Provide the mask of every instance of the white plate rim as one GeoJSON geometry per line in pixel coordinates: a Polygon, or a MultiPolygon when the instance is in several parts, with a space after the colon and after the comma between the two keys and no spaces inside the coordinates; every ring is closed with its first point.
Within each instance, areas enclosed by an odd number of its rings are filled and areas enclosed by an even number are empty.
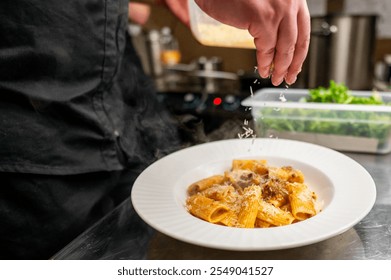
{"type": "Polygon", "coordinates": [[[205,143],[186,148],[173,153],[153,163],[140,174],[133,185],[131,193],[131,201],[136,212],[145,222],[158,231],[171,237],[188,243],[211,248],[241,251],[261,251],[293,248],[316,243],[338,235],[350,229],[366,216],[372,208],[376,199],[376,189],[375,182],[365,168],[349,157],[334,150],[314,144],[292,140],[280,139],[257,138],[255,139],[230,139],[205,143]],[[327,175],[334,187],[333,199],[324,211],[312,218],[305,221],[288,226],[264,229],[250,229],[232,228],[210,224],[192,216],[184,210],[184,206],[179,202],[175,194],[175,181],[186,172],[206,163],[205,158],[205,153],[210,157],[210,161],[224,161],[238,157],[257,157],[261,158],[280,157],[310,165],[323,171],[327,175]]]}

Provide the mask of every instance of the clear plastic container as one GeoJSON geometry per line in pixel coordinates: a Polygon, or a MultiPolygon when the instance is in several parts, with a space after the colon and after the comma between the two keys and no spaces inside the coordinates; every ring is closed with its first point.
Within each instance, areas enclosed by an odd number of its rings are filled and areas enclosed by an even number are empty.
{"type": "Polygon", "coordinates": [[[190,17],[190,23],[192,32],[195,37],[201,44],[209,46],[223,47],[240,48],[247,48],[251,49],[255,48],[254,40],[247,30],[239,29],[222,23],[212,18],[202,11],[199,7],[194,0],[188,0],[190,17]]]}
{"type": "MultiPolygon", "coordinates": [[[[365,105],[320,103],[300,102],[309,96],[309,91],[304,89],[284,89],[272,88],[259,90],[252,96],[242,101],[243,106],[251,107],[254,120],[257,137],[282,138],[309,142],[325,146],[336,150],[345,151],[384,154],[391,152],[391,105],[365,105]]],[[[353,96],[370,97],[374,93],[370,91],[349,91],[353,96]]],[[[391,95],[387,93],[377,93],[385,103],[391,104],[391,95]]]]}

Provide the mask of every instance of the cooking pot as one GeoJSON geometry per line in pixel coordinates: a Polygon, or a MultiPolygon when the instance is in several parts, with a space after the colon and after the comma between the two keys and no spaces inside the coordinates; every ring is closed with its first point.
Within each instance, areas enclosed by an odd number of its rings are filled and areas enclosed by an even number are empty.
{"type": "Polygon", "coordinates": [[[311,41],[309,51],[306,62],[303,68],[304,87],[314,88],[320,86],[328,86],[330,80],[345,84],[349,88],[353,90],[365,90],[372,89],[374,72],[374,53],[376,38],[376,27],[377,15],[348,15],[338,14],[311,18],[311,41]]]}

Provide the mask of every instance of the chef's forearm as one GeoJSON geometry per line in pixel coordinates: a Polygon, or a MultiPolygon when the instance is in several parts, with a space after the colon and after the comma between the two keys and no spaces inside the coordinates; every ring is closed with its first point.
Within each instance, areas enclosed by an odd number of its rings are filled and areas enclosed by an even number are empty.
{"type": "Polygon", "coordinates": [[[150,5],[163,4],[164,2],[164,0],[133,0],[129,2],[134,2],[146,4],[150,5]]]}

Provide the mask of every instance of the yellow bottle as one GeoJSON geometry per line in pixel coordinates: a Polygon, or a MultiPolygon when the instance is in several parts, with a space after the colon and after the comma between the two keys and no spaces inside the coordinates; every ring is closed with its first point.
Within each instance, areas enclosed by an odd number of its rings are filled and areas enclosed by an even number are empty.
{"type": "Polygon", "coordinates": [[[171,32],[170,28],[166,27],[164,27],[161,31],[161,36],[160,40],[161,44],[161,56],[160,54],[161,62],[165,65],[169,65],[171,66],[179,63],[181,58],[181,54],[179,49],[177,40],[174,37],[171,32]]]}

